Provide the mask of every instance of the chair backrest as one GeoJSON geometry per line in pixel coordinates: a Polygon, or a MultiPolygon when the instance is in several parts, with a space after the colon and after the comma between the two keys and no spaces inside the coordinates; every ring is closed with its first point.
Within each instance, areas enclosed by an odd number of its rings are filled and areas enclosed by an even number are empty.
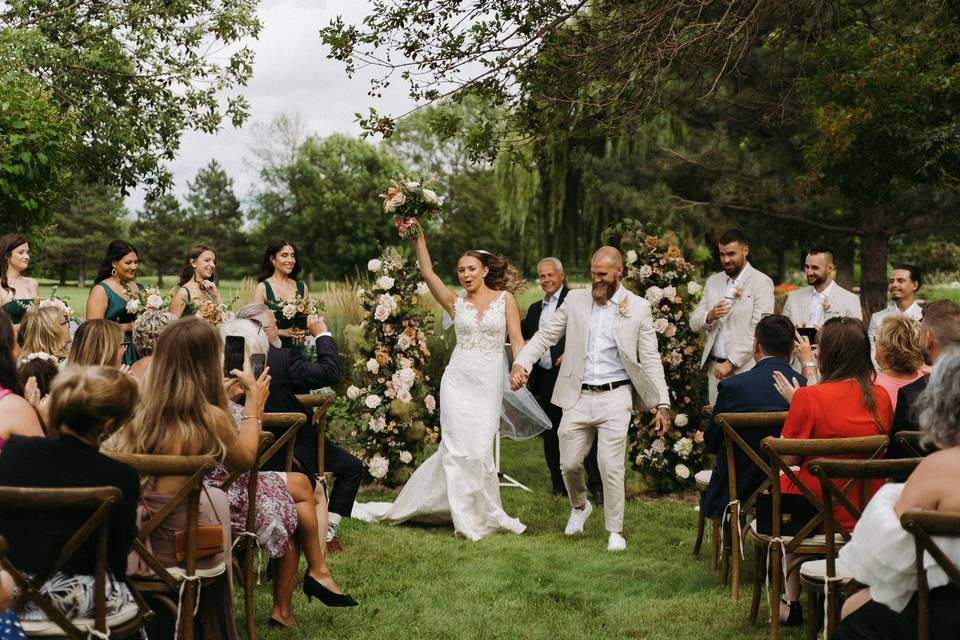
{"type": "Polygon", "coordinates": [[[317,428],[317,454],[318,458],[317,465],[319,476],[323,478],[325,468],[324,449],[324,441],[326,433],[326,413],[336,399],[336,393],[330,390],[323,390],[315,393],[298,395],[296,396],[299,402],[305,407],[314,409],[312,422],[317,428]]]}
{"type": "Polygon", "coordinates": [[[274,439],[271,445],[258,459],[258,467],[262,467],[268,460],[272,459],[281,448],[286,447],[284,462],[284,468],[287,473],[291,471],[294,458],[294,451],[298,432],[306,423],[306,418],[302,413],[294,412],[265,413],[263,420],[263,430],[272,433],[274,439]]]}
{"type": "MultiPolygon", "coordinates": [[[[777,538],[781,536],[781,491],[779,479],[781,473],[793,484],[818,512],[816,516],[810,519],[791,540],[782,543],[786,552],[791,552],[807,538],[813,534],[823,521],[823,504],[813,491],[800,480],[796,473],[784,459],[785,456],[809,458],[832,458],[848,456],[861,456],[874,460],[882,457],[889,443],[887,435],[877,435],[848,438],[824,439],[793,439],[768,437],[763,440],[762,447],[768,454],[772,495],[772,537],[777,538]]],[[[848,493],[855,482],[849,480],[842,489],[843,493],[848,493]]],[[[808,464],[814,464],[812,459],[808,464]]]]}
{"type": "Polygon", "coordinates": [[[192,612],[194,600],[188,600],[187,594],[196,595],[193,581],[197,567],[197,545],[200,497],[204,479],[216,466],[215,460],[210,456],[153,455],[105,452],[110,457],[133,467],[141,477],[159,477],[174,476],[187,477],[186,481],[174,495],[141,526],[132,548],[171,591],[179,590],[180,583],[145,545],[151,533],[169,516],[183,504],[187,504],[187,517],[185,563],[185,574],[188,582],[183,604],[192,612]]]}
{"type": "Polygon", "coordinates": [[[930,595],[924,559],[924,552],[929,553],[954,585],[960,585],[960,566],[946,555],[933,538],[935,536],[960,537],[960,513],[952,512],[938,512],[915,509],[901,515],[901,525],[914,536],[916,552],[916,567],[918,579],[918,640],[928,640],[930,625],[930,595]]]}
{"type": "Polygon", "coordinates": [[[109,516],[112,508],[122,500],[122,492],[117,487],[109,486],[82,488],[27,488],[0,486],[0,509],[46,512],[78,511],[91,513],[88,518],[63,546],[47,574],[30,578],[16,568],[7,556],[0,557],[0,566],[11,574],[20,591],[13,604],[15,610],[21,609],[28,601],[37,605],[51,622],[55,623],[67,637],[79,639],[87,638],[88,630],[78,628],[51,602],[40,591],[43,584],[66,564],[80,549],[91,536],[95,537],[94,578],[94,598],[95,610],[94,629],[101,634],[107,634],[106,613],[106,596],[107,546],[110,521],[109,516]]]}
{"type": "Polygon", "coordinates": [[[743,437],[742,432],[752,430],[768,431],[772,429],[782,428],[788,412],[758,412],[756,413],[722,413],[715,416],[713,421],[724,431],[725,449],[728,476],[729,502],[740,501],[742,510],[749,510],[753,508],[759,495],[770,488],[772,474],[768,464],[743,437]],[[740,450],[753,464],[765,474],[766,478],[751,495],[742,498],[738,495],[735,459],[736,450],[740,450]]]}
{"type": "Polygon", "coordinates": [[[917,457],[922,457],[928,455],[937,449],[931,445],[923,446],[921,442],[923,435],[923,431],[899,431],[894,434],[894,443],[897,451],[906,456],[917,457]]]}
{"type": "Polygon", "coordinates": [[[852,503],[836,481],[845,479],[849,483],[864,483],[870,480],[890,480],[902,483],[913,471],[922,459],[917,457],[893,460],[815,460],[809,466],[810,472],[819,479],[821,487],[822,505],[820,512],[824,525],[827,573],[831,577],[836,576],[835,565],[836,551],[835,534],[839,533],[845,539],[849,539],[849,535],[845,528],[837,526],[833,510],[835,504],[840,505],[856,522],[862,514],[862,510],[871,496],[865,495],[866,499],[859,508],[852,503]]]}

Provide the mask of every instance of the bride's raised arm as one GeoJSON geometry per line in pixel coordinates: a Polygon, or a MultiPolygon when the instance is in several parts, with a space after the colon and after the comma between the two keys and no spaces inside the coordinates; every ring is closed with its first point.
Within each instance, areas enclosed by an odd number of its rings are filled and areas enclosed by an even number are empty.
{"type": "Polygon", "coordinates": [[[520,314],[518,304],[513,294],[509,290],[506,294],[505,307],[505,312],[507,331],[513,356],[515,359],[524,346],[524,340],[522,335],[520,314]]]}
{"type": "MultiPolygon", "coordinates": [[[[457,296],[447,287],[439,276],[435,273],[425,240],[423,229],[418,233],[413,240],[417,262],[420,272],[433,297],[452,318],[455,314],[454,305],[457,296]]],[[[412,221],[405,221],[397,226],[402,236],[411,225],[419,223],[412,221]]]]}

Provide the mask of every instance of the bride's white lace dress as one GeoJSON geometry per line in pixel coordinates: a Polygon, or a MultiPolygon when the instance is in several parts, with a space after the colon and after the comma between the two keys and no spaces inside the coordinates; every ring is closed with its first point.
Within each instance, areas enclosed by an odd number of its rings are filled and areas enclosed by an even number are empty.
{"type": "Polygon", "coordinates": [[[360,520],[393,523],[412,521],[440,524],[453,523],[456,533],[471,540],[478,540],[488,534],[501,530],[522,533],[526,528],[518,519],[508,516],[502,508],[494,459],[494,442],[500,420],[504,380],[503,349],[505,334],[505,294],[501,293],[480,316],[472,303],[460,297],[454,302],[454,321],[457,343],[442,378],[440,394],[440,415],[442,439],[437,451],[416,470],[393,503],[355,503],[352,516],[360,520]]]}

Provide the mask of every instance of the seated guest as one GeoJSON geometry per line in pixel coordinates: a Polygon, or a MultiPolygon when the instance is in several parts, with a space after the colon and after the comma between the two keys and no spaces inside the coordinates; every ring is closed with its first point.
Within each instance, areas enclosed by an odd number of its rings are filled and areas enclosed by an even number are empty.
{"type": "Polygon", "coordinates": [[[18,353],[13,324],[9,316],[0,310],[0,450],[2,450],[7,439],[14,435],[43,436],[43,431],[40,420],[33,406],[23,397],[24,389],[18,377],[16,362],[18,353]]]}
{"type": "MultiPolygon", "coordinates": [[[[237,317],[253,320],[259,324],[270,343],[268,359],[272,380],[266,410],[272,412],[299,412],[307,416],[308,422],[298,433],[296,455],[314,478],[318,473],[318,434],[309,414],[297,399],[296,394],[308,393],[312,390],[336,384],[340,378],[339,358],[335,342],[327,329],[322,317],[310,316],[307,323],[308,330],[316,341],[317,363],[307,362],[298,352],[282,347],[274,313],[264,304],[251,304],[245,306],[237,313],[237,317]]],[[[324,442],[325,471],[332,473],[335,480],[329,502],[329,519],[327,540],[333,550],[339,548],[339,541],[333,541],[341,518],[350,516],[364,472],[363,462],[325,437],[324,442]]],[[[283,458],[279,453],[265,468],[283,469],[283,458]]]]}
{"type": "MultiPolygon", "coordinates": [[[[943,354],[960,344],[960,305],[948,300],[940,300],[931,303],[926,306],[920,328],[922,350],[926,364],[934,366],[943,354]]],[[[928,376],[922,376],[899,390],[893,422],[892,437],[901,431],[916,431],[919,427],[913,407],[916,400],[927,386],[928,376]]],[[[894,440],[887,454],[888,458],[910,457],[912,454],[900,450],[894,440]]]]}
{"type": "MultiPolygon", "coordinates": [[[[779,372],[788,380],[802,386],[806,384],[805,380],[791,368],[789,362],[796,334],[795,326],[785,315],[767,315],[760,320],[755,330],[753,357],[756,363],[752,369],[720,381],[713,416],[723,413],[785,412],[790,406],[774,387],[774,372],[779,372]]],[[[703,434],[706,451],[718,457],[704,500],[705,516],[711,518],[721,517],[729,501],[727,464],[723,431],[711,418],[703,434]]],[[[745,499],[763,482],[765,476],[742,451],[736,449],[735,456],[738,498],[745,499]]],[[[741,434],[755,451],[760,452],[760,443],[766,436],[780,436],[778,428],[771,430],[751,429],[741,434]]]]}
{"type": "Polygon", "coordinates": [[[888,393],[894,410],[896,409],[898,393],[900,389],[914,382],[925,374],[920,371],[924,363],[920,331],[920,323],[904,315],[889,315],[881,324],[876,336],[875,357],[878,369],[874,382],[888,393]]]}
{"type": "MultiPolygon", "coordinates": [[[[855,319],[843,317],[826,320],[818,336],[821,383],[782,391],[791,404],[781,435],[785,439],[824,439],[869,436],[889,433],[892,416],[891,401],[883,388],[873,383],[874,372],[871,357],[871,346],[864,323],[855,319]]],[[[799,601],[799,574],[795,571],[790,574],[786,589],[787,603],[781,603],[781,620],[790,625],[801,623],[799,601]]],[[[785,460],[789,465],[799,465],[798,477],[817,497],[821,495],[820,483],[806,467],[810,460],[788,456],[785,460]]],[[[838,504],[833,511],[838,523],[851,531],[855,524],[847,510],[838,504]]],[[[781,477],[781,490],[785,493],[802,493],[785,477],[781,477]]],[[[847,496],[855,506],[861,507],[861,492],[852,492],[847,496]]],[[[873,491],[879,488],[880,483],[875,483],[873,491]]]]}
{"type": "Polygon", "coordinates": [[[27,640],[17,615],[10,607],[15,591],[15,583],[11,575],[5,571],[0,570],[0,637],[4,640],[27,640]]]}
{"type": "Polygon", "coordinates": [[[33,353],[21,359],[21,364],[18,370],[18,378],[24,389],[24,398],[31,404],[38,415],[43,426],[49,423],[47,414],[49,394],[54,380],[60,370],[56,363],[56,358],[45,353],[33,353]]]}
{"type": "Polygon", "coordinates": [[[136,352],[142,357],[130,366],[129,373],[136,378],[142,380],[145,376],[152,362],[155,344],[161,332],[169,325],[179,318],[174,314],[156,310],[150,310],[140,315],[133,323],[132,336],[136,352]]]}
{"type": "MultiPolygon", "coordinates": [[[[299,564],[298,548],[302,550],[308,566],[305,581],[333,581],[326,563],[318,532],[326,530],[326,505],[318,507],[310,481],[306,475],[295,472],[259,471],[258,476],[255,523],[258,539],[271,558],[277,560],[274,575],[274,608],[269,622],[270,626],[291,627],[295,623],[291,610],[292,594],[296,583],[299,564]]],[[[257,354],[267,355],[268,342],[262,331],[250,320],[239,319],[219,325],[220,337],[235,336],[244,337],[247,357],[257,354]]],[[[248,476],[243,473],[226,493],[230,503],[232,528],[241,532],[246,526],[248,503],[247,488],[248,476]]],[[[357,602],[348,596],[321,591],[318,596],[327,606],[355,606],[357,602]]],[[[208,483],[218,486],[229,476],[230,471],[222,465],[208,479],[208,483]]],[[[238,425],[242,419],[243,407],[231,400],[230,405],[238,425]]],[[[231,388],[241,392],[238,384],[232,384],[231,388]]],[[[313,594],[305,585],[305,590],[309,595],[313,594]]]]}
{"type": "MultiPolygon", "coordinates": [[[[890,640],[917,637],[917,580],[914,543],[911,535],[901,527],[899,517],[916,508],[928,511],[960,512],[960,495],[955,482],[960,475],[960,395],[960,353],[952,352],[938,359],[924,393],[916,401],[920,425],[926,441],[940,449],[927,457],[918,465],[905,484],[888,484],[882,487],[867,506],[848,543],[841,549],[838,562],[860,583],[870,587],[852,595],[845,603],[842,612],[843,620],[833,640],[890,640]]],[[[956,639],[960,623],[960,585],[949,583],[941,568],[930,566],[927,577],[930,588],[930,637],[934,640],[956,639]]],[[[953,541],[939,545],[953,563],[960,563],[960,544],[953,541]]]]}
{"type": "Polygon", "coordinates": [[[87,366],[108,366],[119,368],[123,363],[123,359],[128,347],[123,331],[116,322],[102,319],[85,320],[79,327],[75,333],[68,357],[68,363],[72,365],[87,366]]]}
{"type": "Polygon", "coordinates": [[[18,340],[21,347],[21,356],[25,357],[35,353],[45,353],[55,357],[58,362],[64,359],[67,353],[67,346],[70,341],[69,320],[58,307],[48,306],[43,308],[31,308],[25,314],[18,330],[18,340]]]}
{"type": "MultiPolygon", "coordinates": [[[[112,486],[120,489],[123,498],[111,511],[107,546],[108,586],[107,616],[137,606],[122,580],[126,573],[127,555],[136,533],[136,513],[141,481],[133,468],[98,453],[101,435],[125,424],[132,415],[138,396],[136,384],[118,370],[104,367],[68,367],[58,375],[51,391],[49,410],[50,428],[59,436],[51,438],[12,437],[6,444],[0,459],[0,485],[27,488],[74,488],[112,486]]],[[[64,546],[91,514],[77,511],[42,512],[7,508],[0,512],[0,533],[9,543],[9,559],[20,570],[35,576],[47,575],[64,546]]],[[[62,612],[73,618],[94,618],[94,565],[96,538],[91,536],[59,571],[46,581],[43,590],[62,612]]],[[[41,609],[31,604],[22,612],[21,619],[35,621],[47,619],[41,609]]]]}

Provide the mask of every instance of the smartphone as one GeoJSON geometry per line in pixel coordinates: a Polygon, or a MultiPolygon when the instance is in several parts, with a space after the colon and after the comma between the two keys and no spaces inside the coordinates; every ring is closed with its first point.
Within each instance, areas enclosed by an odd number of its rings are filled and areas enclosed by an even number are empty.
{"type": "Polygon", "coordinates": [[[817,333],[817,329],[814,327],[798,327],[797,332],[802,336],[807,337],[811,344],[815,344],[817,333]]]}
{"type": "Polygon", "coordinates": [[[224,356],[224,373],[226,377],[235,377],[230,371],[237,370],[242,370],[244,366],[245,340],[242,336],[227,336],[225,341],[224,356]]]}
{"type": "Polygon", "coordinates": [[[307,330],[307,321],[308,317],[304,314],[298,314],[294,316],[293,323],[294,329],[307,330]]]}
{"type": "Polygon", "coordinates": [[[250,363],[254,379],[259,379],[266,365],[266,354],[258,353],[250,355],[250,363]]]}

